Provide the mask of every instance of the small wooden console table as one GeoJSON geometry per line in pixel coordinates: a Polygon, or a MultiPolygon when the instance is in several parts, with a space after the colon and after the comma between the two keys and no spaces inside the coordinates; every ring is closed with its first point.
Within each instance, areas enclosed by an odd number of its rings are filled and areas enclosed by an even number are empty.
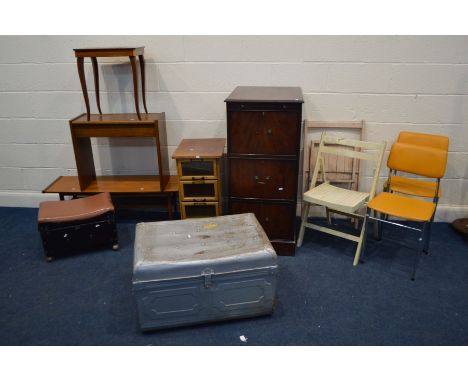
{"type": "Polygon", "coordinates": [[[141,121],[138,119],[136,114],[92,114],[89,121],[86,117],[84,113],[69,121],[80,187],[81,191],[87,189],[96,178],[91,142],[91,137],[152,137],[155,141],[156,154],[158,170],[160,181],[160,191],[163,191],[169,180],[169,168],[167,146],[167,140],[165,124],[165,113],[153,113],[144,115],[141,121]]]}
{"type": "Polygon", "coordinates": [[[173,200],[178,191],[178,176],[169,176],[169,167],[164,113],[153,113],[144,115],[140,121],[135,114],[91,114],[89,121],[85,113],[69,121],[77,168],[78,176],[62,176],[57,179],[42,192],[47,193],[58,193],[61,199],[66,195],[76,196],[104,192],[109,192],[114,195],[125,195],[136,194],[150,198],[161,196],[166,198],[170,218],[172,218],[173,200]],[[91,143],[91,137],[153,137],[155,142],[158,175],[112,176],[96,176],[91,143]]]}
{"type": "Polygon", "coordinates": [[[140,65],[142,88],[142,96],[145,112],[148,114],[146,103],[145,90],[145,80],[144,47],[127,47],[123,48],[90,48],[74,49],[75,55],[77,62],[79,76],[87,111],[87,119],[90,120],[90,107],[86,83],[84,68],[84,57],[90,57],[92,63],[95,88],[96,101],[99,113],[102,115],[100,104],[99,87],[99,78],[97,57],[129,57],[132,69],[132,73],[134,90],[134,96],[136,112],[139,120],[141,117],[139,108],[138,89],[138,80],[136,64],[136,57],[138,56],[140,65]]]}

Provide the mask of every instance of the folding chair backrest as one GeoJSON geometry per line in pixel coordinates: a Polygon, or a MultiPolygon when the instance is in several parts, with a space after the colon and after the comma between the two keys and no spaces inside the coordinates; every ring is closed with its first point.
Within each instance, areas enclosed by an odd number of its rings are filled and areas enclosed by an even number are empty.
{"type": "Polygon", "coordinates": [[[377,183],[379,175],[386,144],[385,142],[377,143],[337,137],[327,135],[323,133],[321,138],[317,155],[317,161],[314,170],[313,176],[311,181],[310,188],[315,187],[319,171],[321,169],[323,175],[324,181],[327,181],[326,175],[324,154],[328,154],[350,158],[356,158],[362,160],[373,162],[375,166],[374,174],[370,193],[370,197],[373,197],[377,183]],[[356,151],[356,149],[373,150],[369,152],[356,151]]]}
{"type": "Polygon", "coordinates": [[[411,144],[428,147],[448,151],[449,142],[449,138],[445,136],[435,135],[420,133],[401,131],[397,139],[397,142],[411,144]]]}
{"type": "MultiPolygon", "coordinates": [[[[329,154],[324,159],[324,165],[327,176],[327,180],[333,183],[338,183],[347,184],[356,190],[357,190],[356,183],[357,183],[358,167],[357,165],[358,161],[356,158],[351,158],[329,154]]],[[[311,141],[310,146],[309,159],[310,157],[310,164],[309,168],[314,168],[317,159],[318,149],[320,141],[311,141]]]]}
{"type": "MultiPolygon", "coordinates": [[[[327,134],[331,133],[346,134],[347,137],[362,140],[364,132],[364,121],[320,121],[304,120],[304,160],[303,191],[308,190],[317,156],[320,139],[316,139],[318,130],[323,130],[327,134]]],[[[328,181],[333,184],[338,184],[349,189],[358,190],[359,176],[359,160],[355,158],[350,158],[332,155],[326,155],[324,162],[324,166],[328,181]]]]}
{"type": "Polygon", "coordinates": [[[427,177],[432,178],[442,178],[445,172],[447,161],[448,151],[414,144],[395,142],[391,148],[387,163],[387,165],[390,169],[427,177]]]}

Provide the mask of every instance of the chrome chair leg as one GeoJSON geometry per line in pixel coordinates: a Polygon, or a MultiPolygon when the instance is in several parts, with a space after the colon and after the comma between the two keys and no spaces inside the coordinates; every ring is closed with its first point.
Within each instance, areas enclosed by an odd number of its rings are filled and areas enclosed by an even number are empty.
{"type": "Polygon", "coordinates": [[[425,245],[425,239],[428,233],[427,231],[427,227],[428,223],[424,222],[423,225],[421,232],[421,237],[420,235],[419,241],[418,250],[416,254],[415,259],[413,266],[413,272],[412,270],[411,280],[414,281],[415,279],[416,270],[420,259],[424,251],[425,245]]]}
{"type": "Polygon", "coordinates": [[[427,223],[427,232],[424,246],[423,251],[427,256],[429,253],[429,249],[431,234],[431,229],[434,217],[432,217],[431,221],[427,223]]]}

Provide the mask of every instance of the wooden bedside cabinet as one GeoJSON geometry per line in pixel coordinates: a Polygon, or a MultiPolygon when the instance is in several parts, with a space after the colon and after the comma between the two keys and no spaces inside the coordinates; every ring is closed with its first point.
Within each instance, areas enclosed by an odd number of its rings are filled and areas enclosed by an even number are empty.
{"type": "Polygon", "coordinates": [[[179,199],[180,203],[181,219],[205,217],[217,216],[221,215],[220,160],[224,152],[225,139],[221,138],[215,138],[211,139],[183,139],[172,156],[177,161],[177,170],[179,178],[179,199]]]}

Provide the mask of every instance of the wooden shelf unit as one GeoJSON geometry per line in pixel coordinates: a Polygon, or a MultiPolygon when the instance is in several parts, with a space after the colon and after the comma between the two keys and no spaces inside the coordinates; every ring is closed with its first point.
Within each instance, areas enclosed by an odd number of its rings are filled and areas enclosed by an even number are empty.
{"type": "Polygon", "coordinates": [[[220,160],[223,156],[225,141],[223,138],[215,138],[211,139],[183,139],[173,154],[172,158],[176,160],[179,179],[179,196],[181,216],[182,219],[191,218],[215,216],[221,215],[221,191],[220,160]]]}
{"type": "Polygon", "coordinates": [[[152,113],[143,115],[140,121],[136,114],[91,114],[89,121],[85,113],[69,121],[78,174],[80,189],[82,191],[86,190],[96,178],[96,175],[92,150],[91,137],[149,137],[154,138],[160,186],[160,191],[164,191],[169,179],[169,168],[167,148],[167,140],[165,124],[165,113],[152,113]]]}
{"type": "Polygon", "coordinates": [[[87,113],[81,115],[69,121],[78,175],[76,176],[61,176],[43,190],[43,193],[58,193],[61,200],[66,196],[74,197],[93,194],[101,192],[110,192],[114,198],[138,195],[140,199],[144,198],[151,203],[159,198],[165,199],[170,219],[172,219],[173,208],[179,187],[178,176],[169,176],[169,168],[165,120],[165,113],[142,114],[141,119],[135,114],[91,114],[88,121],[87,113]],[[111,137],[116,138],[149,137],[154,139],[157,161],[155,167],[160,175],[104,176],[96,176],[91,141],[91,137],[111,137]]]}

